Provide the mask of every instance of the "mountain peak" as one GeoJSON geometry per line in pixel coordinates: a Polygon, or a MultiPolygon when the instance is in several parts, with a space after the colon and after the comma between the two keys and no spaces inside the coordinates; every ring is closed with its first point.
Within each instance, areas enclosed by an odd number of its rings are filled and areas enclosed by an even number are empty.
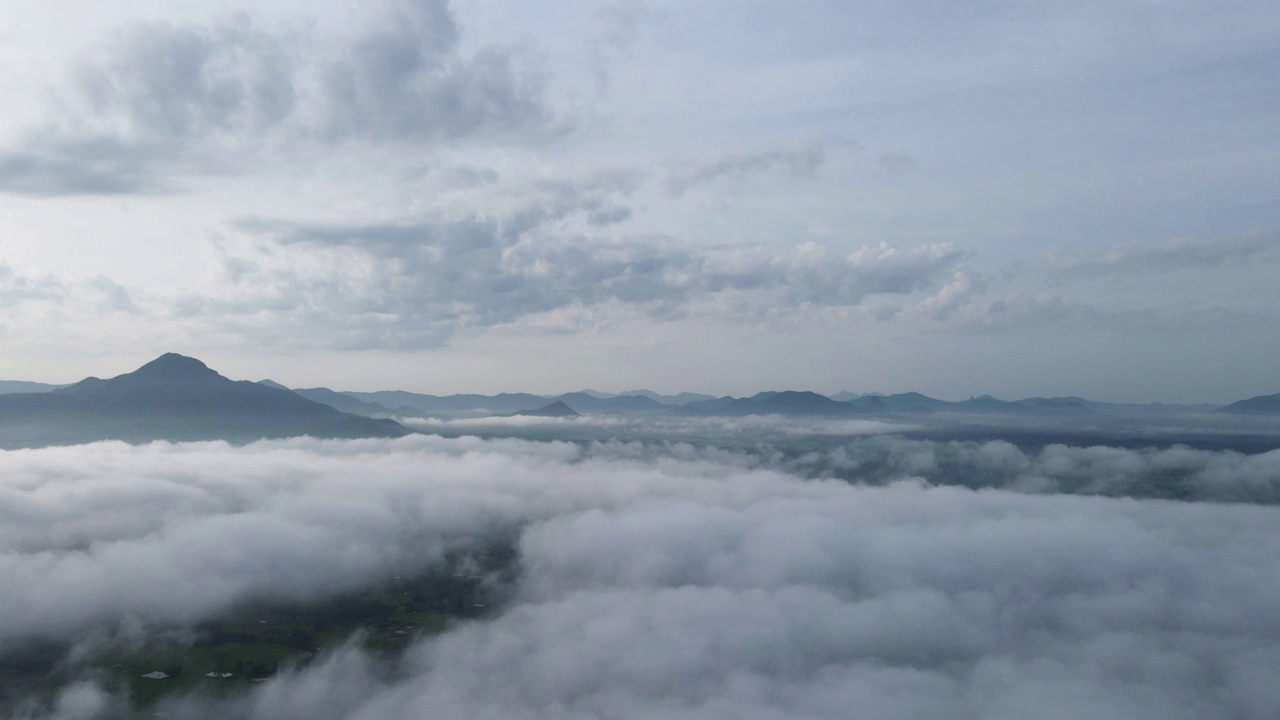
{"type": "Polygon", "coordinates": [[[535,409],[519,411],[513,415],[517,416],[548,417],[577,417],[579,414],[562,401],[558,400],[545,406],[535,409]]]}
{"type": "Polygon", "coordinates": [[[197,359],[169,352],[144,365],[129,375],[134,377],[175,380],[186,379],[206,379],[212,377],[220,377],[217,372],[213,370],[197,359]]]}

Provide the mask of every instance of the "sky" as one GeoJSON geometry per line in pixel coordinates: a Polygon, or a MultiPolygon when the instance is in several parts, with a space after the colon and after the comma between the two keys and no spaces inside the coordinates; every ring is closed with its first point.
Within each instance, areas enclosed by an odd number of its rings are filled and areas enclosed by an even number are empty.
{"type": "Polygon", "coordinates": [[[523,2],[418,0],[213,3],[188,0],[55,1],[0,5],[0,378],[57,382],[124,373],[168,350],[196,356],[230,377],[350,390],[401,389],[432,393],[649,389],[743,395],[769,389],[920,391],[940,398],[1078,395],[1100,400],[1222,403],[1280,390],[1273,357],[1280,346],[1280,85],[1280,6],[1260,0],[981,3],[907,2],[523,2]]]}

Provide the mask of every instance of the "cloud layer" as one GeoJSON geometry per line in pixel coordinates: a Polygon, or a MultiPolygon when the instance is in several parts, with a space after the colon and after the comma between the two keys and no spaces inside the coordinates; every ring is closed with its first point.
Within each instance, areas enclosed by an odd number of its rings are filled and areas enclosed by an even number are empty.
{"type": "Polygon", "coordinates": [[[391,0],[378,6],[367,28],[353,28],[346,37],[329,38],[298,28],[272,28],[244,13],[207,24],[146,23],[130,26],[116,34],[98,54],[79,63],[54,123],[29,130],[22,148],[0,153],[0,190],[40,195],[137,193],[167,189],[183,174],[225,170],[229,152],[240,172],[273,147],[303,144],[339,145],[354,142],[426,145],[469,138],[497,139],[551,132],[555,119],[544,98],[544,82],[534,63],[511,47],[487,46],[466,54],[459,48],[459,31],[446,0],[391,0]]]}
{"type": "MultiPolygon", "coordinates": [[[[0,649],[24,638],[75,639],[125,624],[144,634],[214,616],[251,598],[310,599],[371,585],[406,568],[429,566],[443,550],[516,531],[521,573],[511,601],[496,614],[423,641],[390,668],[351,646],[231,699],[183,698],[168,710],[184,717],[361,718],[421,717],[822,717],[1065,718],[1270,718],[1280,710],[1273,679],[1280,670],[1280,580],[1271,569],[1280,544],[1274,507],[1024,494],[902,481],[878,487],[809,479],[686,450],[646,455],[605,446],[415,437],[392,441],[276,441],[235,449],[219,443],[130,447],[115,443],[0,454],[5,510],[0,556],[8,582],[0,593],[0,649]]],[[[110,715],[113,700],[94,685],[73,684],[49,708],[58,718],[110,715]]]]}
{"type": "Polygon", "coordinates": [[[875,296],[908,298],[937,289],[969,253],[946,242],[899,249],[882,242],[842,254],[816,242],[781,248],[759,245],[710,247],[669,238],[600,236],[580,233],[565,227],[579,221],[593,225],[616,208],[611,187],[549,188],[511,213],[478,215],[463,219],[360,226],[312,225],[260,219],[244,220],[238,227],[258,243],[233,259],[236,292],[225,301],[215,297],[192,298],[186,309],[195,314],[223,317],[270,312],[288,325],[305,327],[328,319],[331,341],[346,347],[425,348],[444,343],[455,331],[529,321],[572,329],[573,318],[604,309],[607,315],[632,313],[667,321],[691,314],[752,322],[809,309],[852,308],[875,296]]]}

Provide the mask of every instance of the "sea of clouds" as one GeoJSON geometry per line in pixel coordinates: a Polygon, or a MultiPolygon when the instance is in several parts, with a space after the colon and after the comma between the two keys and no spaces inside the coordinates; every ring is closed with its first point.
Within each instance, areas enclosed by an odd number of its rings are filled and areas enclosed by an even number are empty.
{"type": "MultiPolygon", "coordinates": [[[[516,538],[520,569],[506,603],[492,614],[419,641],[392,664],[365,655],[358,640],[232,698],[173,698],[160,712],[192,718],[1079,718],[1280,718],[1280,508],[1267,505],[1279,484],[1280,455],[1054,447],[1031,453],[1002,443],[933,443],[869,437],[811,454],[749,453],[677,443],[573,443],[420,436],[391,440],[126,445],[118,442],[0,453],[0,655],[36,640],[66,643],[69,662],[97,647],[169,634],[254,601],[311,601],[359,591],[501,538],[516,538]],[[1204,490],[1193,502],[1151,498],[1140,486],[1171,473],[1204,490]],[[948,462],[1002,475],[981,487],[942,483],[934,478],[948,462]],[[1070,484],[1079,476],[1105,485],[1107,498],[1070,484]],[[872,481],[855,483],[860,467],[872,481]]],[[[12,713],[28,718],[111,718],[127,712],[125,704],[88,676],[68,683],[50,703],[28,703],[12,713]]]]}

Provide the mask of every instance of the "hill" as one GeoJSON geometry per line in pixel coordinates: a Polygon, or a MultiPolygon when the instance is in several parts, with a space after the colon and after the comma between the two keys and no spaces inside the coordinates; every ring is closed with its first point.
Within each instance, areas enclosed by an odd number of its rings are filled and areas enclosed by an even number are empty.
{"type": "Polygon", "coordinates": [[[648,397],[639,395],[625,395],[602,398],[583,392],[562,394],[554,399],[563,403],[579,412],[589,414],[639,414],[663,412],[670,407],[648,397]]]}
{"type": "Polygon", "coordinates": [[[168,353],[130,373],[109,379],[89,378],[70,386],[48,392],[1,395],[0,400],[0,447],[25,447],[75,443],[111,439],[140,442],[155,440],[225,440],[238,442],[305,435],[330,438],[369,437],[398,437],[411,432],[397,423],[348,414],[288,391],[248,381],[231,381],[194,358],[168,353]]]}
{"type": "Polygon", "coordinates": [[[545,406],[535,409],[518,411],[512,416],[543,417],[576,417],[580,414],[561,401],[556,401],[545,406]]]}
{"type": "Polygon", "coordinates": [[[66,386],[24,381],[11,381],[5,380],[0,382],[0,394],[31,393],[47,392],[61,388],[66,386]]]}
{"type": "Polygon", "coordinates": [[[524,393],[506,393],[490,396],[471,394],[440,396],[393,390],[369,392],[343,392],[342,394],[356,399],[389,408],[396,414],[453,417],[457,416],[470,417],[509,414],[524,410],[532,410],[546,405],[552,398],[524,393]]]}
{"type": "Polygon", "coordinates": [[[322,387],[317,388],[295,389],[294,392],[305,398],[334,408],[342,412],[366,416],[389,416],[394,414],[389,408],[377,403],[365,401],[347,394],[322,387]]]}
{"type": "Polygon", "coordinates": [[[1218,412],[1227,414],[1246,415],[1280,415],[1280,393],[1272,395],[1259,396],[1235,402],[1222,408],[1218,412]]]}
{"type": "Polygon", "coordinates": [[[778,392],[763,392],[748,398],[732,398],[728,397],[689,403],[679,407],[674,410],[684,414],[734,416],[759,415],[838,416],[863,414],[865,410],[848,403],[838,402],[820,394],[802,391],[782,391],[778,392]]]}
{"type": "Polygon", "coordinates": [[[715,396],[698,393],[684,392],[673,395],[665,395],[646,389],[640,389],[619,393],[619,396],[644,396],[663,404],[668,405],[682,405],[698,401],[715,400],[715,396]]]}

